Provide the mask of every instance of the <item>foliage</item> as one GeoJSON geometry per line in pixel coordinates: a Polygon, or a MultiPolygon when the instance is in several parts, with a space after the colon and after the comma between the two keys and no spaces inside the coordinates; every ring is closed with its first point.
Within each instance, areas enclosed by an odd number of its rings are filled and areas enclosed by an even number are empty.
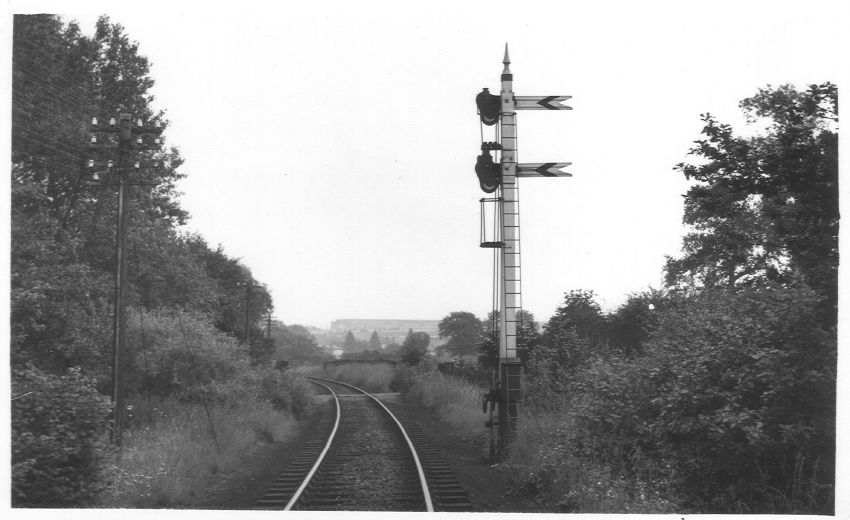
{"type": "Polygon", "coordinates": [[[128,339],[132,368],[129,372],[132,376],[127,385],[130,393],[167,397],[172,396],[181,401],[192,403],[221,402],[241,397],[247,397],[249,389],[242,382],[250,377],[250,363],[248,355],[236,339],[215,329],[202,316],[180,311],[159,311],[153,312],[137,310],[130,314],[128,339]]]}
{"type": "Polygon", "coordinates": [[[381,343],[379,335],[376,329],[372,331],[374,332],[370,335],[369,342],[369,349],[374,351],[381,350],[381,343]]]}
{"type": "Polygon", "coordinates": [[[548,510],[566,513],[652,513],[657,514],[678,512],[677,504],[664,485],[662,468],[653,467],[655,463],[635,451],[628,454],[628,459],[641,469],[640,473],[629,476],[612,470],[605,455],[594,451],[594,446],[586,443],[593,440],[587,431],[576,423],[574,416],[559,409],[541,410],[536,407],[532,413],[523,414],[518,426],[517,437],[502,465],[511,473],[511,478],[519,492],[536,497],[548,510]]]}
{"type": "Polygon", "coordinates": [[[687,179],[697,181],[686,194],[684,222],[693,229],[684,239],[684,256],[667,260],[667,284],[685,286],[696,284],[705,287],[749,285],[771,281],[788,284],[799,278],[825,297],[829,316],[833,316],[837,298],[838,238],[838,185],[837,86],[826,82],[799,92],[789,85],[763,89],[740,104],[751,123],[759,123],[766,131],[751,137],[734,136],[731,126],[719,123],[710,114],[703,114],[703,137],[691,151],[697,164],[680,163],[677,167],[687,179]]]}
{"type": "MultiPolygon", "coordinates": [[[[114,149],[90,149],[87,124],[94,115],[102,122],[123,112],[148,121],[158,121],[169,128],[163,113],[152,110],[150,64],[120,26],[101,16],[92,36],[83,35],[74,23],[66,25],[53,15],[16,15],[13,20],[11,194],[11,323],[10,360],[15,377],[39,388],[65,389],[80,402],[54,402],[64,410],[49,416],[50,405],[32,395],[16,401],[12,435],[27,455],[12,476],[17,498],[32,506],[84,503],[92,497],[100,457],[92,432],[106,433],[105,422],[93,418],[96,396],[85,392],[111,393],[111,371],[117,201],[114,172],[100,171],[103,186],[87,184],[90,173],[84,166],[90,158],[102,162],[116,158],[114,149]],[[39,472],[41,490],[33,491],[31,479],[39,472]],[[49,423],[51,434],[32,434],[49,423]],[[68,475],[78,475],[77,482],[67,483],[68,475]]],[[[162,144],[152,151],[133,151],[134,158],[160,162],[160,167],[130,173],[132,185],[128,188],[127,278],[125,282],[131,329],[120,365],[130,397],[171,398],[187,403],[223,402],[235,395],[259,398],[261,368],[251,369],[248,359],[262,365],[270,345],[254,341],[249,348],[233,341],[233,336],[244,336],[245,315],[256,338],[256,321],[272,308],[270,296],[263,287],[254,288],[248,305],[243,283],[258,285],[245,265],[210,247],[200,238],[180,231],[188,216],[177,200],[176,182],[183,177],[179,152],[162,144]]]]}
{"type": "Polygon", "coordinates": [[[411,328],[399,350],[399,358],[401,362],[410,365],[415,366],[424,360],[427,354],[430,338],[426,332],[414,332],[411,328]]]}
{"type": "MultiPolygon", "coordinates": [[[[151,409],[154,414],[127,431],[121,457],[116,457],[106,467],[108,487],[101,493],[99,504],[106,507],[129,508],[198,507],[214,475],[233,472],[256,442],[279,442],[288,440],[296,431],[296,422],[290,414],[274,407],[268,401],[247,401],[211,407],[209,416],[202,406],[180,403],[170,399],[155,399],[151,409]]],[[[144,408],[145,402],[135,402],[137,408],[144,408]]]]}
{"type": "Polygon", "coordinates": [[[305,417],[312,409],[312,389],[310,384],[302,377],[296,375],[292,372],[272,369],[265,369],[260,372],[260,390],[257,400],[265,400],[271,403],[275,410],[287,412],[297,418],[305,417]]]}
{"type": "Polygon", "coordinates": [[[108,365],[106,353],[100,346],[108,344],[111,336],[111,299],[112,289],[107,275],[78,260],[81,241],[63,231],[56,220],[40,213],[40,209],[31,207],[28,201],[44,199],[43,193],[28,181],[12,183],[11,328],[11,359],[14,366],[31,362],[56,374],[61,374],[76,364],[86,367],[96,374],[105,372],[108,365]]]}
{"type": "Polygon", "coordinates": [[[645,292],[630,295],[625,303],[608,317],[610,342],[613,350],[627,356],[638,355],[642,350],[642,346],[659,326],[661,315],[664,311],[667,300],[667,294],[662,290],[655,290],[651,289],[645,292]]]}
{"type": "Polygon", "coordinates": [[[319,347],[315,338],[306,328],[300,325],[295,324],[287,326],[276,326],[272,328],[272,336],[276,344],[276,353],[272,356],[276,359],[288,361],[291,366],[310,365],[317,365],[331,359],[325,350],[319,347]]]}
{"type": "Polygon", "coordinates": [[[385,351],[381,348],[373,350],[364,350],[352,353],[353,352],[343,352],[341,359],[352,360],[371,361],[386,360],[395,361],[398,357],[397,352],[395,353],[385,351]]]}
{"type": "Polygon", "coordinates": [[[474,355],[478,345],[481,342],[483,330],[482,323],[474,314],[467,312],[452,312],[440,321],[438,327],[440,338],[448,338],[448,341],[439,347],[437,351],[447,353],[455,356],[474,355]]]}
{"type": "Polygon", "coordinates": [[[350,364],[329,365],[325,367],[324,372],[327,378],[343,381],[363,389],[369,392],[384,392],[391,391],[391,382],[394,376],[394,370],[391,365],[384,363],[354,363],[350,364]]]}
{"type": "Polygon", "coordinates": [[[556,391],[563,391],[566,383],[595,357],[601,355],[607,342],[607,322],[592,291],[574,290],[565,295],[564,305],[558,308],[554,316],[548,321],[540,338],[539,345],[526,355],[530,373],[536,374],[536,384],[549,387],[556,391]]]}
{"type": "Polygon", "coordinates": [[[357,343],[355,337],[352,332],[353,331],[348,330],[344,338],[344,341],[342,347],[344,351],[348,351],[352,352],[357,349],[357,343]]]}
{"type": "Polygon", "coordinates": [[[263,336],[252,338],[248,346],[248,353],[252,364],[257,365],[263,365],[268,363],[272,358],[276,350],[276,342],[270,337],[263,336]]]}
{"type": "Polygon", "coordinates": [[[397,373],[396,382],[406,401],[431,411],[454,431],[468,440],[476,439],[481,442],[485,431],[482,425],[485,417],[481,410],[482,395],[486,392],[483,388],[463,378],[432,371],[422,371],[402,366],[397,373]]]}
{"type": "Polygon", "coordinates": [[[92,381],[84,376],[79,368],[71,368],[63,376],[54,376],[29,365],[12,370],[12,500],[15,507],[62,507],[91,505],[101,485],[101,464],[109,454],[107,435],[110,409],[109,400],[97,392],[92,381]]]}
{"type": "MultiPolygon", "coordinates": [[[[626,357],[613,352],[588,359],[581,370],[565,376],[563,351],[540,349],[538,361],[529,368],[528,398],[534,413],[564,417],[564,421],[552,421],[553,432],[525,432],[541,450],[537,455],[522,451],[512,461],[523,468],[522,482],[556,502],[562,500],[583,512],[598,511],[581,475],[589,470],[635,496],[668,498],[684,511],[722,513],[831,513],[834,496],[835,406],[835,336],[817,321],[821,297],[808,288],[758,287],[707,291],[669,296],[658,310],[657,326],[639,351],[626,357]]],[[[604,507],[635,507],[608,501],[604,507]]],[[[573,329],[573,342],[582,340],[573,329]]]]}
{"type": "MultiPolygon", "coordinates": [[[[483,324],[483,330],[480,341],[477,347],[477,357],[478,363],[484,370],[494,370],[498,364],[499,354],[498,350],[499,332],[499,315],[498,311],[488,313],[488,318],[483,324]]],[[[517,314],[519,325],[517,333],[517,354],[520,360],[526,363],[529,361],[531,353],[538,348],[541,338],[535,318],[531,312],[521,309],[517,314]]]]}
{"type": "Polygon", "coordinates": [[[829,512],[834,484],[836,350],[834,336],[820,327],[816,318],[821,298],[808,289],[755,288],[736,292],[712,291],[691,298],[665,316],[663,324],[647,347],[649,378],[657,393],[652,402],[656,415],[648,433],[660,443],[665,458],[676,463],[680,485],[697,504],[714,509],[736,508],[753,510],[829,512]]]}

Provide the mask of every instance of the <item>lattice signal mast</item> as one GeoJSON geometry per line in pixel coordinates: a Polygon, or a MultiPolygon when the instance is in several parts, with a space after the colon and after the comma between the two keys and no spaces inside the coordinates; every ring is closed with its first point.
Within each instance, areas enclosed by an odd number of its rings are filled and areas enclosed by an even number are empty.
{"type": "MultiPolygon", "coordinates": [[[[481,123],[490,127],[499,122],[500,139],[482,143],[475,169],[482,189],[486,193],[495,193],[495,197],[482,199],[482,247],[498,248],[497,263],[498,278],[499,354],[498,382],[488,396],[491,412],[496,404],[498,411],[498,421],[488,421],[486,426],[498,429],[498,445],[509,442],[516,430],[519,407],[523,401],[523,365],[517,354],[517,336],[520,329],[521,293],[521,273],[519,219],[519,197],[517,177],[569,177],[573,175],[560,170],[572,163],[517,163],[516,110],[572,110],[561,103],[572,96],[515,96],[508,47],[506,43],[501,78],[501,91],[499,96],[491,95],[486,87],[476,97],[481,123]],[[494,203],[494,214],[498,219],[491,240],[487,235],[484,216],[486,203],[494,203]],[[491,151],[499,154],[499,163],[494,162],[491,151]]],[[[492,447],[491,453],[502,451],[492,447]]]]}

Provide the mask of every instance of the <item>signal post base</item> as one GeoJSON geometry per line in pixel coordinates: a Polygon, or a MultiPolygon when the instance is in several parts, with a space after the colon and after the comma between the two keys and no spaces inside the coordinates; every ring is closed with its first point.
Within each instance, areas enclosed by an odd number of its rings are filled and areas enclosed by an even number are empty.
{"type": "Polygon", "coordinates": [[[516,436],[519,408],[524,401],[523,390],[524,364],[518,360],[511,360],[501,359],[499,369],[500,393],[498,411],[499,437],[499,453],[503,454],[507,446],[516,436]]]}

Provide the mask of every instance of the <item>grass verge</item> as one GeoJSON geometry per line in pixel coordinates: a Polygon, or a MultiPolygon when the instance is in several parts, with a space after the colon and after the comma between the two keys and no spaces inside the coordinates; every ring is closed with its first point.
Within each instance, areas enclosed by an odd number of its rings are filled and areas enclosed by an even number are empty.
{"type": "Polygon", "coordinates": [[[107,470],[109,485],[100,502],[101,507],[123,508],[184,507],[204,490],[214,474],[232,472],[241,459],[259,442],[283,441],[294,433],[296,421],[290,414],[276,410],[267,402],[258,402],[229,406],[210,407],[209,419],[203,406],[182,404],[167,400],[156,407],[156,417],[150,424],[128,429],[125,433],[123,450],[107,470]]]}

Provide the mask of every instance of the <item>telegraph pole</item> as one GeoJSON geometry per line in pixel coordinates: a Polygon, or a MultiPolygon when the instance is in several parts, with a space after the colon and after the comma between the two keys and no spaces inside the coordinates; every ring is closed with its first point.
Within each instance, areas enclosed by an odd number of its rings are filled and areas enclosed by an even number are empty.
{"type": "Polygon", "coordinates": [[[115,301],[113,352],[113,391],[112,400],[114,404],[113,414],[114,420],[113,435],[115,444],[120,447],[122,443],[123,434],[124,398],[124,386],[121,371],[121,360],[126,344],[126,254],[128,202],[127,197],[127,173],[125,168],[131,136],[131,124],[130,115],[121,113],[120,120],[118,155],[118,211],[116,251],[115,301]]]}
{"type": "MultiPolygon", "coordinates": [[[[126,293],[127,285],[126,248],[128,224],[129,189],[128,174],[128,166],[130,162],[130,152],[134,150],[149,150],[159,147],[159,137],[154,138],[152,147],[147,147],[145,141],[152,135],[159,136],[162,131],[160,123],[156,122],[154,127],[144,125],[141,119],[137,119],[135,128],[131,114],[121,113],[117,122],[114,118],[110,119],[109,125],[98,125],[97,119],[93,118],[90,129],[93,133],[89,149],[117,149],[117,165],[110,159],[106,164],[108,171],[115,166],[117,171],[117,184],[107,183],[89,183],[104,186],[118,186],[118,206],[116,228],[116,256],[114,300],[112,360],[112,426],[111,439],[116,446],[122,446],[124,399],[124,389],[121,364],[126,343],[126,293]],[[97,133],[110,133],[117,135],[117,143],[98,143],[97,133]]],[[[97,170],[93,170],[93,181],[100,181],[97,170]]],[[[94,169],[97,165],[95,160],[89,160],[88,166],[94,169]]],[[[134,167],[138,169],[141,163],[134,160],[134,167]]],[[[152,183],[137,183],[147,185],[152,183]]]]}
{"type": "MultiPolygon", "coordinates": [[[[517,338],[520,327],[521,297],[521,272],[519,218],[519,197],[517,177],[568,177],[572,175],[559,170],[572,163],[517,163],[516,110],[568,110],[572,108],[561,104],[568,96],[515,96],[508,47],[506,43],[501,78],[500,96],[491,95],[486,88],[476,98],[482,124],[490,126],[500,123],[501,142],[484,142],[475,168],[482,190],[488,193],[496,193],[496,198],[480,200],[495,202],[498,218],[498,240],[482,241],[481,246],[501,249],[498,255],[499,333],[499,361],[497,386],[489,393],[484,410],[488,401],[497,405],[498,413],[496,424],[489,420],[486,426],[498,429],[497,439],[500,453],[516,432],[519,408],[523,401],[523,365],[517,354],[517,338]],[[497,164],[490,155],[490,151],[499,152],[501,161],[497,164]]],[[[482,229],[482,238],[487,234],[482,229]]]]}
{"type": "Polygon", "coordinates": [[[266,317],[267,321],[266,326],[266,332],[267,338],[271,338],[271,329],[273,317],[271,311],[268,311],[266,317]]]}
{"type": "Polygon", "coordinates": [[[237,286],[246,288],[246,304],[244,318],[244,332],[245,336],[244,340],[246,344],[249,344],[249,311],[251,291],[252,288],[259,288],[263,286],[254,284],[250,281],[247,282],[238,282],[237,286]]]}

